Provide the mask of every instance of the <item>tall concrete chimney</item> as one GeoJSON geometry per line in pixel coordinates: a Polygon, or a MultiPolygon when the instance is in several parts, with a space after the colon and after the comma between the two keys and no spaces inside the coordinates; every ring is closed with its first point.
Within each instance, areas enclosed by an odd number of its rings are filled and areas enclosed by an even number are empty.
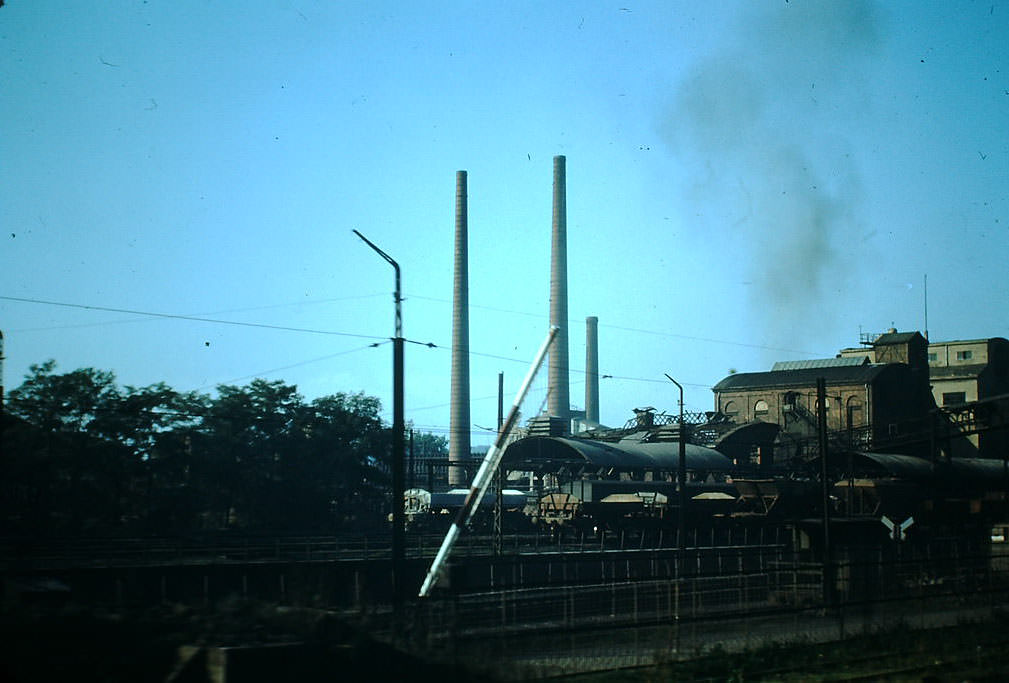
{"type": "Polygon", "coordinates": [[[599,384],[598,361],[598,318],[594,316],[586,317],[586,359],[585,364],[586,374],[585,397],[585,421],[592,424],[599,424],[599,384]]]}
{"type": "MultiPolygon", "coordinates": [[[[467,171],[458,171],[456,178],[456,219],[455,234],[451,378],[449,456],[449,462],[461,462],[470,460],[471,445],[470,436],[470,389],[468,311],[468,246],[467,171]]],[[[464,469],[450,466],[448,476],[449,485],[456,486],[466,483],[464,469]]]]}
{"type": "Polygon", "coordinates": [[[549,351],[548,376],[548,415],[567,418],[570,410],[569,390],[568,323],[566,235],[566,181],[565,156],[559,155],[554,157],[553,176],[553,211],[551,257],[550,304],[550,325],[560,328],[549,351]]]}
{"type": "Polygon", "coordinates": [[[4,408],[4,390],[3,377],[4,363],[5,361],[3,353],[3,335],[1,330],[0,333],[0,430],[3,430],[4,408]]]}

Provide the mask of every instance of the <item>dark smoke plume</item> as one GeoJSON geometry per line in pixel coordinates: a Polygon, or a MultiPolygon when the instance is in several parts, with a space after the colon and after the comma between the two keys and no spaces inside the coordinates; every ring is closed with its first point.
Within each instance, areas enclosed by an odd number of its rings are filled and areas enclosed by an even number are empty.
{"type": "Polygon", "coordinates": [[[765,340],[781,343],[809,324],[815,314],[829,313],[828,303],[846,283],[849,237],[862,231],[856,223],[860,196],[855,153],[837,129],[866,108],[863,71],[876,43],[876,23],[869,4],[858,2],[791,3],[773,6],[758,4],[739,21],[732,50],[700,60],[676,88],[670,115],[663,120],[663,136],[695,181],[688,198],[713,245],[725,245],[722,268],[745,262],[747,271],[739,274],[739,281],[747,281],[753,319],[765,340]]]}

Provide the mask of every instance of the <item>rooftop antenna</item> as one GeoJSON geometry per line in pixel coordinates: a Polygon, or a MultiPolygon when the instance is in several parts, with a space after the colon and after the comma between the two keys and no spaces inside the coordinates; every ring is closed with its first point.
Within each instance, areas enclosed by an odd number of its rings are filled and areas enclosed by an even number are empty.
{"type": "Polygon", "coordinates": [[[928,313],[927,290],[927,272],[924,276],[924,335],[927,342],[929,337],[928,330],[928,313]]]}

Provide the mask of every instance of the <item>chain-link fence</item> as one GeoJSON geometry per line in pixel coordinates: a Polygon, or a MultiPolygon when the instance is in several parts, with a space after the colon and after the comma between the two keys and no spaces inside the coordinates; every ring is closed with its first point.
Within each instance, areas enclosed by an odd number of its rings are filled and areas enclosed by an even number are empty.
{"type": "Polygon", "coordinates": [[[913,545],[848,549],[828,565],[807,556],[775,547],[668,551],[650,576],[623,576],[613,568],[608,579],[556,585],[446,595],[411,606],[402,638],[427,656],[495,670],[496,674],[521,678],[568,672],[602,670],[683,660],[720,650],[735,652],[774,644],[830,641],[896,627],[929,628],[988,618],[1005,603],[1009,586],[1009,554],[1000,546],[949,538],[913,545]]]}

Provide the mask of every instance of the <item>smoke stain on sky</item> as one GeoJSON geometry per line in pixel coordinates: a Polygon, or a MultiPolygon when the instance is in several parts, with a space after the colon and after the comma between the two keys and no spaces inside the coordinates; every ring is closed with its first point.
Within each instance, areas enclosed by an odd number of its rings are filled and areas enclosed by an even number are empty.
{"type": "MultiPolygon", "coordinates": [[[[85,367],[114,370],[123,383],[141,387],[161,380],[183,391],[252,376],[289,381],[310,398],[338,391],[364,391],[391,405],[389,347],[371,348],[358,339],[288,331],[314,329],[387,338],[392,331],[391,271],[350,232],[359,228],[404,266],[404,334],[439,346],[408,348],[407,416],[422,428],[447,432],[455,172],[469,171],[472,422],[494,424],[499,371],[511,396],[547,326],[551,157],[567,155],[572,402],[579,405],[585,315],[600,316],[601,421],[621,425],[637,405],[676,409],[667,373],[686,385],[688,410],[709,410],[712,386],[733,366],[743,372],[767,369],[771,361],[831,355],[866,331],[921,326],[921,276],[929,274],[930,332],[942,339],[1006,335],[1009,147],[1009,14],[985,3],[863,2],[641,0],[632,7],[531,2],[446,3],[446,12],[408,3],[265,3],[254,12],[236,0],[179,7],[133,0],[88,4],[37,0],[7,4],[0,16],[1,158],[6,191],[0,209],[5,238],[0,294],[0,314],[12,387],[33,364],[55,357],[62,371],[85,367]],[[152,316],[123,326],[120,313],[30,304],[31,300],[181,315],[224,310],[226,319],[270,329],[152,316]]],[[[546,389],[537,383],[530,398],[537,406],[546,389]]]]}
{"type": "Polygon", "coordinates": [[[678,85],[661,131],[675,157],[697,172],[687,198],[705,223],[707,239],[722,243],[748,270],[739,277],[754,284],[745,290],[756,331],[766,343],[785,344],[817,314],[829,310],[829,298],[836,288],[849,286],[850,255],[845,244],[857,231],[861,198],[857,169],[851,157],[851,142],[838,137],[831,120],[843,106],[866,106],[859,91],[860,70],[877,43],[876,19],[868,3],[795,4],[768,10],[763,5],[744,14],[735,30],[734,49],[703,58],[678,85]]]}

